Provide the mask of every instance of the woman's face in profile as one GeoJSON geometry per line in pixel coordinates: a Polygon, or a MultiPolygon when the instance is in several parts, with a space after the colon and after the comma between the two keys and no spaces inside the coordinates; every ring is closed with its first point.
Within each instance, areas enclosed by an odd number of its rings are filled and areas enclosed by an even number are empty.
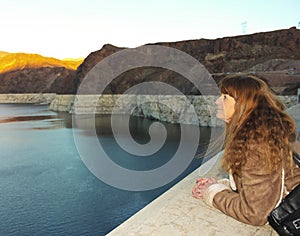
{"type": "Polygon", "coordinates": [[[217,106],[218,107],[216,117],[223,120],[228,123],[230,121],[232,116],[233,116],[235,109],[234,109],[236,102],[234,98],[227,94],[221,94],[221,96],[217,99],[215,103],[217,106]]]}

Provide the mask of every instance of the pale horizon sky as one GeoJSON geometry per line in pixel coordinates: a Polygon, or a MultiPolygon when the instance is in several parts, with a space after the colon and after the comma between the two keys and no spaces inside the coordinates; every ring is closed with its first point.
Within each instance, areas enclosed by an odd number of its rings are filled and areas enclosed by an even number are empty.
{"type": "Polygon", "coordinates": [[[209,1],[193,0],[153,0],[149,1],[137,0],[50,0],[0,0],[0,25],[1,29],[0,44],[0,51],[13,52],[38,53],[44,56],[60,58],[84,58],[90,53],[100,49],[103,45],[108,43],[120,47],[137,47],[148,43],[167,42],[205,38],[211,39],[290,28],[294,26],[300,29],[300,0],[267,0],[263,2],[258,0],[247,0],[243,1],[231,0],[213,0],[209,1]]]}

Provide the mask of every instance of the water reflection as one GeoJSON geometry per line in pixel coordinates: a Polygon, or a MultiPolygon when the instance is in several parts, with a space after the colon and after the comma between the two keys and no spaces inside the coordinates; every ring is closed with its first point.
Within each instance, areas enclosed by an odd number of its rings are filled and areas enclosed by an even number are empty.
{"type": "Polygon", "coordinates": [[[56,116],[45,115],[43,116],[20,116],[5,118],[1,120],[0,119],[0,123],[18,122],[29,121],[46,120],[57,118],[56,117],[56,116]]]}
{"type": "MultiPolygon", "coordinates": [[[[72,124],[72,114],[64,112],[55,112],[49,111],[47,105],[43,105],[37,106],[25,104],[0,104],[0,125],[7,123],[30,122],[30,125],[24,125],[21,127],[33,130],[50,130],[67,128],[68,129],[72,129],[74,125],[81,128],[82,135],[90,136],[92,132],[96,132],[99,138],[99,141],[108,147],[105,143],[112,141],[113,134],[111,124],[111,115],[95,115],[95,117],[91,117],[90,115],[77,115],[76,123],[72,124]],[[9,109],[11,116],[7,116],[6,109],[9,109]]],[[[146,118],[130,116],[129,124],[125,124],[122,120],[122,116],[120,114],[119,120],[118,134],[122,134],[123,128],[127,125],[129,125],[130,134],[135,141],[140,144],[145,144],[150,141],[149,128],[153,122],[157,120],[151,120],[146,118]]],[[[180,124],[173,124],[165,122],[162,122],[167,132],[167,138],[166,142],[173,145],[173,150],[180,140],[180,124]]],[[[204,152],[211,134],[211,129],[207,127],[194,127],[200,130],[199,150],[196,153],[204,152]]],[[[175,152],[170,150],[166,152],[169,153],[171,157],[175,152]]],[[[120,156],[126,156],[129,154],[125,152],[120,156]]],[[[110,152],[109,148],[104,151],[110,152]]],[[[115,141],[113,145],[117,145],[115,141]]],[[[169,159],[166,156],[166,161],[169,159]]],[[[188,140],[192,142],[195,140],[188,140]]],[[[164,153],[166,150],[162,149],[164,153]]],[[[158,153],[159,156],[162,153],[158,153]]]]}

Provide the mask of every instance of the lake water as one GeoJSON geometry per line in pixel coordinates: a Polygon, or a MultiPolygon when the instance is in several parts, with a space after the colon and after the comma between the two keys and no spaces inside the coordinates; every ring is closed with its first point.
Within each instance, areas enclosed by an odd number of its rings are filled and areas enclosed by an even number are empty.
{"type": "MultiPolygon", "coordinates": [[[[104,235],[112,230],[165,191],[201,164],[201,159],[194,159],[188,168],[177,179],[166,185],[153,190],[143,191],[129,191],[118,189],[106,184],[94,176],[87,168],[81,159],[74,142],[72,128],[72,116],[66,113],[57,113],[49,111],[47,105],[5,104],[0,104],[0,143],[1,147],[0,154],[0,187],[1,191],[0,212],[0,235],[31,235],[104,235]]],[[[167,141],[157,156],[150,159],[144,158],[144,161],[137,161],[119,147],[116,143],[111,132],[109,116],[100,116],[95,119],[99,141],[103,143],[110,155],[117,157],[115,161],[124,166],[147,168],[154,168],[166,162],[177,147],[180,137],[180,129],[178,125],[172,124],[164,124],[168,131],[167,141]],[[118,159],[121,156],[125,158],[118,159]]],[[[133,117],[130,124],[132,135],[137,142],[144,143],[149,139],[147,132],[149,126],[153,121],[146,119],[133,117]]],[[[210,134],[210,128],[200,128],[201,135],[199,151],[205,146],[210,134]]],[[[83,136],[88,134],[82,131],[83,136]]]]}

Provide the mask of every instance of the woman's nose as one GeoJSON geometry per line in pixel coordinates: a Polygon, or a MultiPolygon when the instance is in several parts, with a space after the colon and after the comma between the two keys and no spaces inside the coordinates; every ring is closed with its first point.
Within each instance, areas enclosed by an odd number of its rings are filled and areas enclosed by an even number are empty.
{"type": "Polygon", "coordinates": [[[219,97],[215,102],[216,105],[220,104],[221,97],[219,97]]]}

